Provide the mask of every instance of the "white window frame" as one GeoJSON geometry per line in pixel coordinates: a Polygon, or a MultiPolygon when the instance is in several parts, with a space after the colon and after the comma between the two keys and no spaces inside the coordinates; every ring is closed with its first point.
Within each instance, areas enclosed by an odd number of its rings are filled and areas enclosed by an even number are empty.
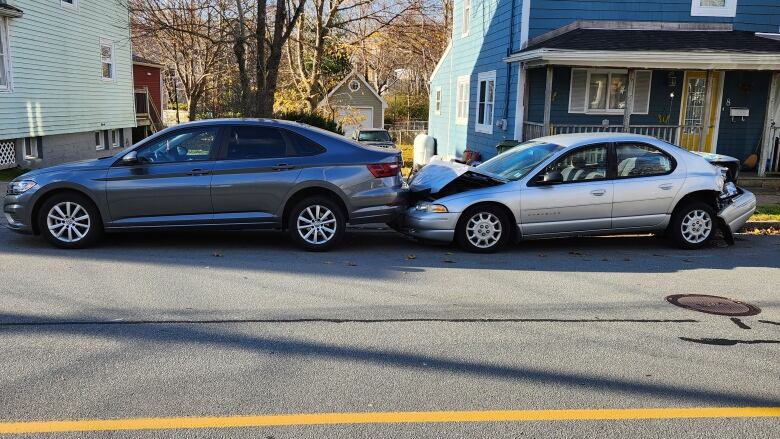
{"type": "Polygon", "coordinates": [[[434,111],[436,115],[441,115],[442,113],[442,98],[443,94],[441,85],[435,88],[434,95],[434,111]]]}
{"type": "Polygon", "coordinates": [[[491,134],[493,133],[493,124],[495,113],[495,99],[496,89],[495,85],[496,81],[496,70],[486,72],[478,73],[477,92],[477,105],[475,125],[475,131],[480,133],[491,134]],[[488,102],[486,96],[482,96],[482,84],[485,83],[485,93],[488,89],[488,85],[491,81],[493,85],[493,92],[492,101],[488,102]],[[479,106],[484,103],[485,107],[485,113],[487,113],[488,106],[490,106],[490,118],[485,117],[481,124],[479,120],[479,106]]]}
{"type": "Polygon", "coordinates": [[[737,9],[737,0],[725,0],[724,6],[702,6],[702,0],[692,0],[691,11],[691,16],[721,17],[735,17],[737,9]]]}
{"type": "Polygon", "coordinates": [[[121,138],[120,133],[118,129],[115,129],[110,131],[110,136],[111,148],[118,148],[122,145],[120,140],[121,138]]]}
{"type": "Polygon", "coordinates": [[[96,151],[102,151],[106,149],[105,140],[105,133],[102,131],[95,131],[94,133],[97,137],[98,141],[95,146],[96,147],[96,151]]]}
{"type": "Polygon", "coordinates": [[[23,154],[25,159],[35,159],[39,158],[39,137],[27,137],[22,139],[23,149],[23,154]]]}
{"type": "Polygon", "coordinates": [[[12,63],[11,58],[8,25],[8,20],[4,17],[0,17],[0,38],[2,46],[0,48],[2,52],[4,71],[6,80],[6,84],[0,84],[0,93],[5,92],[12,92],[12,80],[11,69],[12,63]]]}
{"type": "Polygon", "coordinates": [[[470,92],[470,77],[467,75],[457,77],[456,100],[456,125],[468,125],[470,92]]]}
{"type": "Polygon", "coordinates": [[[66,2],[65,0],[61,0],[61,5],[62,7],[67,9],[78,10],[79,4],[79,0],[72,0],[72,3],[66,2]]]}
{"type": "Polygon", "coordinates": [[[468,37],[470,30],[470,26],[472,11],[472,0],[463,0],[463,14],[461,23],[462,27],[461,37],[468,37]]]}
{"type": "MultiPolygon", "coordinates": [[[[596,74],[608,74],[608,83],[611,83],[611,74],[621,74],[628,75],[628,69],[598,69],[578,68],[578,70],[585,70],[587,73],[585,88],[585,111],[572,111],[572,105],[573,87],[574,83],[572,74],[570,79],[568,114],[575,114],[602,115],[624,115],[625,109],[589,109],[591,75],[596,74]]],[[[639,111],[635,108],[632,114],[649,114],[644,111],[639,111]]],[[[652,96],[652,75],[650,81],[650,88],[648,91],[649,96],[652,96]]]]}
{"type": "Polygon", "coordinates": [[[110,39],[106,38],[100,38],[100,73],[101,77],[104,82],[114,82],[116,79],[115,44],[110,39]],[[103,76],[103,65],[105,61],[102,54],[102,48],[108,45],[111,49],[111,57],[109,61],[111,68],[111,76],[107,77],[103,76]]]}

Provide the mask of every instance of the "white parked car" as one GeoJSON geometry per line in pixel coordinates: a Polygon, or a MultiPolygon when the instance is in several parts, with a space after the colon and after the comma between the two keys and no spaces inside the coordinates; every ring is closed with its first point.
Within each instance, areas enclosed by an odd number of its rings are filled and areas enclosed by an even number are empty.
{"type": "Polygon", "coordinates": [[[710,163],[719,161],[728,162],[728,157],[709,155],[708,159],[652,137],[626,134],[594,133],[550,136],[526,142],[475,167],[446,162],[434,162],[421,169],[409,183],[413,205],[407,210],[403,224],[404,231],[414,236],[437,241],[456,241],[466,250],[477,252],[494,252],[510,242],[520,239],[589,235],[663,232],[683,248],[692,249],[704,247],[720,227],[727,241],[733,243],[732,233],[740,229],[755,210],[756,200],[754,194],[735,186],[733,170],[710,163]]]}

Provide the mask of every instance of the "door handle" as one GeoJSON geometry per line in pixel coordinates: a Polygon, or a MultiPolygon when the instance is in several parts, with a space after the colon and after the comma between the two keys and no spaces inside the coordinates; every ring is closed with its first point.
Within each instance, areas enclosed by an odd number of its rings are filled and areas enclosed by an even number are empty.
{"type": "Polygon", "coordinates": [[[282,164],[278,164],[272,168],[273,170],[278,171],[294,169],[296,167],[293,165],[291,165],[283,163],[282,164]]]}
{"type": "Polygon", "coordinates": [[[186,175],[193,176],[199,176],[206,175],[210,174],[210,171],[205,169],[193,169],[186,175]]]}
{"type": "Polygon", "coordinates": [[[669,183],[666,183],[659,185],[659,188],[663,190],[669,190],[673,188],[673,184],[669,183]]]}
{"type": "Polygon", "coordinates": [[[606,190],[602,189],[591,190],[591,194],[595,196],[603,196],[606,192],[606,190]]]}

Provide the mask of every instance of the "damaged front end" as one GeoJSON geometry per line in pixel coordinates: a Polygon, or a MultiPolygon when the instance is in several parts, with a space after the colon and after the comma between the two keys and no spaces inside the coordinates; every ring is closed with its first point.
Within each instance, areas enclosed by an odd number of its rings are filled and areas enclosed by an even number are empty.
{"type": "Polygon", "coordinates": [[[717,198],[718,217],[724,238],[729,245],[734,245],[734,234],[743,228],[756,209],[756,199],[754,194],[736,185],[736,181],[739,174],[740,163],[738,159],[728,156],[706,153],[697,153],[721,171],[722,188],[717,198]]]}
{"type": "Polygon", "coordinates": [[[409,181],[410,201],[413,204],[419,201],[433,201],[451,195],[471,190],[495,186],[505,184],[508,180],[498,176],[481,171],[473,166],[457,163],[441,161],[434,161],[421,169],[409,181]]]}

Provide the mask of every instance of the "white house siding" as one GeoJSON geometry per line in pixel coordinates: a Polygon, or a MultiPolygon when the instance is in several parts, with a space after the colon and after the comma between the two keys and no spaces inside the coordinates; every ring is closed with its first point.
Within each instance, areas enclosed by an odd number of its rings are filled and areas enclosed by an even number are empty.
{"type": "Polygon", "coordinates": [[[16,0],[9,3],[25,11],[22,17],[7,19],[12,67],[12,92],[0,93],[0,139],[18,139],[26,137],[44,137],[44,144],[52,148],[49,157],[62,157],[62,161],[99,155],[94,145],[94,131],[134,127],[135,123],[131,49],[128,12],[118,2],[107,0],[80,0],[77,9],[62,8],[60,0],[16,0]],[[102,80],[100,48],[102,38],[114,43],[114,81],[102,80]],[[85,155],[55,152],[58,138],[62,140],[63,149],[68,150],[69,138],[56,136],[79,133],[88,141],[82,149],[85,155]]]}

